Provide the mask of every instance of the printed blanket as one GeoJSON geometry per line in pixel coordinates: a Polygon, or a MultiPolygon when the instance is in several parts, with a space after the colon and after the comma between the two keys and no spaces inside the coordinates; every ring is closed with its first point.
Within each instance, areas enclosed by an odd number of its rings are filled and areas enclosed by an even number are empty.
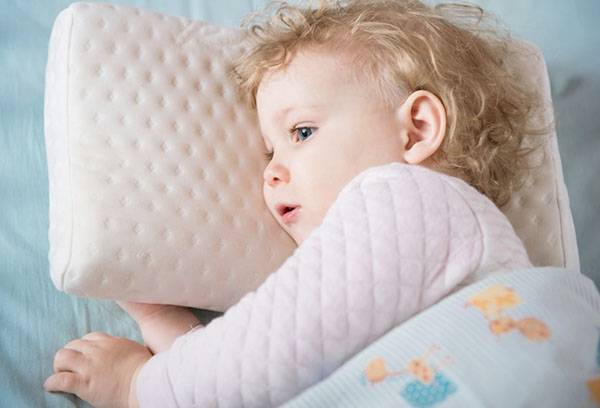
{"type": "Polygon", "coordinates": [[[327,378],[287,403],[285,408],[346,407],[585,407],[600,406],[600,297],[592,281],[583,275],[560,268],[547,267],[517,270],[488,277],[453,294],[394,329],[359,353],[327,378]]]}

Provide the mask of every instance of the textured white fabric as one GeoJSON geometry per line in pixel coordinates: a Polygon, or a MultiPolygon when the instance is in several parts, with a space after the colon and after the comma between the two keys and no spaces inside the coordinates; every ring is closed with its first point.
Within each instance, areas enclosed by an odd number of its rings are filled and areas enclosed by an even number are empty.
{"type": "Polygon", "coordinates": [[[501,269],[531,266],[525,249],[506,218],[488,199],[460,180],[416,166],[394,163],[365,170],[344,188],[320,225],[285,263],[254,292],[249,293],[223,315],[206,326],[178,338],[170,349],[154,356],[141,370],[137,382],[137,395],[141,407],[264,407],[277,406],[325,377],[356,353],[389,330],[440,299],[471,274],[481,277],[501,269]]]}
{"type": "MultiPolygon", "coordinates": [[[[238,96],[232,80],[227,74],[232,61],[248,47],[242,31],[152,12],[138,8],[92,3],[74,3],[57,17],[50,40],[46,79],[45,121],[49,182],[49,261],[51,278],[58,289],[80,296],[175,304],[224,311],[248,292],[257,288],[294,251],[294,243],[270,215],[262,199],[263,148],[255,115],[238,96]]],[[[556,265],[578,270],[578,255],[568,199],[562,176],[555,132],[532,160],[532,170],[525,185],[502,210],[511,222],[535,265],[556,265]]],[[[537,48],[517,42],[514,60],[507,62],[532,89],[539,89],[544,103],[534,119],[537,124],[553,120],[548,79],[543,59],[537,48]]]]}

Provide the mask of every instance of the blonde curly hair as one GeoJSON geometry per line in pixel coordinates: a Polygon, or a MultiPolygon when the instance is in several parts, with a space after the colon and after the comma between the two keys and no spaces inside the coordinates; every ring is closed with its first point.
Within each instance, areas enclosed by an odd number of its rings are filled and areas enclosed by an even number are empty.
{"type": "Polygon", "coordinates": [[[252,47],[234,64],[233,71],[241,92],[256,109],[256,91],[267,70],[285,67],[295,52],[307,46],[320,46],[332,52],[349,49],[356,56],[357,74],[367,76],[376,86],[378,93],[389,108],[415,90],[426,90],[438,96],[447,110],[447,130],[442,144],[432,158],[435,170],[461,178],[500,206],[508,202],[513,191],[521,186],[526,166],[525,157],[542,143],[523,143],[527,136],[547,134],[548,126],[534,128],[529,125],[529,119],[540,101],[534,89],[527,89],[507,66],[515,51],[510,45],[510,35],[487,23],[492,20],[480,7],[457,4],[442,4],[431,7],[417,0],[355,0],[343,1],[321,0],[316,7],[292,5],[286,2],[271,2],[264,11],[251,14],[242,24],[251,37],[252,47]]]}

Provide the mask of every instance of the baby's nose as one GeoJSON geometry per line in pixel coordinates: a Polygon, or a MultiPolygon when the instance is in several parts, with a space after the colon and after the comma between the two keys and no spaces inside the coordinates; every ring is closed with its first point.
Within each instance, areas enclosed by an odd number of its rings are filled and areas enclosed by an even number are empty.
{"type": "Polygon", "coordinates": [[[288,169],[280,164],[275,164],[274,165],[272,161],[267,167],[264,172],[263,177],[266,184],[272,187],[276,186],[278,183],[283,182],[288,183],[290,179],[290,174],[288,169]]]}

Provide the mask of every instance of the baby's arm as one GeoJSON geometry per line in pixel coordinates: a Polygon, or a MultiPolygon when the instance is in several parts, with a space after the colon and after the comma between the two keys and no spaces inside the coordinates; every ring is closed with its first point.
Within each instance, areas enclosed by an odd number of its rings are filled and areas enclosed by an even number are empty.
{"type": "Polygon", "coordinates": [[[119,306],[125,310],[137,323],[140,329],[144,342],[154,355],[169,348],[176,338],[190,331],[192,328],[200,326],[200,323],[196,317],[188,308],[171,305],[147,304],[141,303],[118,301],[119,306]]]}
{"type": "Polygon", "coordinates": [[[417,166],[406,166],[359,177],[342,192],[325,218],[323,224],[307,238],[291,257],[254,292],[250,293],[203,329],[178,337],[169,350],[152,357],[139,372],[136,384],[137,395],[141,405],[166,407],[187,406],[234,406],[261,407],[278,406],[328,375],[351,357],[389,330],[443,297],[479,265],[477,246],[482,242],[474,212],[469,210],[464,199],[451,194],[453,190],[440,183],[426,184],[417,180],[417,166]],[[454,226],[461,225],[461,235],[447,225],[452,218],[454,226]],[[427,204],[426,214],[420,214],[416,208],[427,204]],[[473,256],[464,256],[464,249],[473,248],[473,256]],[[425,239],[434,233],[437,240],[425,239]]]}

